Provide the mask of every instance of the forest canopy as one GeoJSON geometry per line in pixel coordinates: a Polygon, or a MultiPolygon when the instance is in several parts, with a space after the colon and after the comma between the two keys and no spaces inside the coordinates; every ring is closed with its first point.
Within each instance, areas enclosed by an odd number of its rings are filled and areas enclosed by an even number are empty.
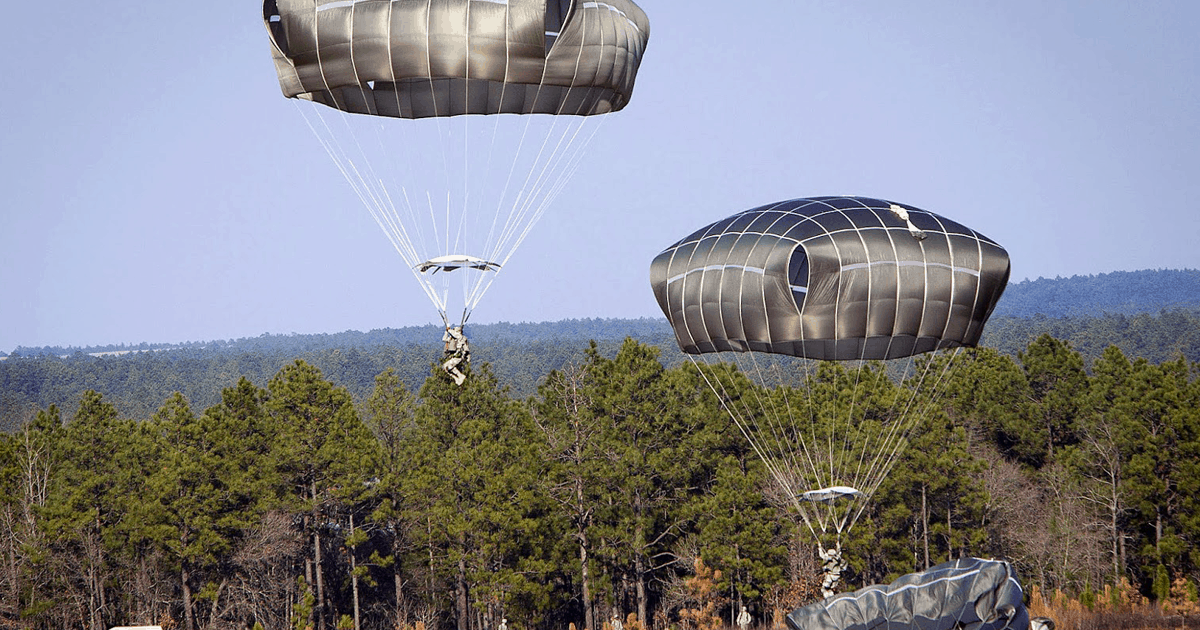
{"type": "MultiPolygon", "coordinates": [[[[678,352],[665,321],[583,320],[549,324],[476,326],[471,374],[460,389],[437,368],[436,328],[320,336],[281,336],[106,356],[15,354],[0,363],[0,619],[29,628],[106,627],[135,622],[177,627],[396,628],[491,630],[504,618],[512,629],[594,628],[616,615],[647,628],[701,627],[746,606],[756,620],[770,621],[817,597],[821,571],[813,538],[692,362],[678,352]]],[[[994,318],[978,349],[961,352],[947,366],[940,394],[906,434],[904,448],[843,543],[848,588],[882,582],[947,560],[972,556],[1008,558],[1025,585],[1090,601],[1105,591],[1159,602],[1195,590],[1200,578],[1200,313],[1179,307],[1141,313],[994,318]]],[[[797,373],[779,372],[795,406],[855,398],[864,374],[887,372],[869,362],[827,365],[820,387],[805,389],[797,373]]],[[[873,401],[922,396],[919,383],[873,379],[873,401]]],[[[739,396],[776,396],[779,386],[746,383],[739,396]]],[[[819,435],[836,428],[836,418],[818,414],[810,430],[819,435]]],[[[871,422],[889,422],[885,408],[871,422]]]]}
{"type": "MultiPolygon", "coordinates": [[[[504,617],[512,628],[596,627],[615,613],[662,628],[700,613],[727,619],[734,606],[746,605],[758,619],[770,619],[814,598],[820,575],[812,538],[768,481],[762,464],[691,363],[665,366],[658,348],[628,337],[610,354],[593,342],[562,368],[537,375],[535,395],[515,398],[486,361],[475,364],[461,389],[433,366],[415,392],[390,368],[377,373],[370,394],[359,399],[304,359],[293,359],[260,384],[231,373],[216,402],[201,409],[180,393],[168,394],[148,416],[130,416],[98,390],[87,390],[69,405],[40,408],[0,441],[1,512],[6,535],[0,543],[0,615],[45,628],[175,620],[182,627],[411,627],[485,630],[504,617]]],[[[1131,583],[1147,598],[1167,598],[1172,580],[1195,584],[1199,574],[1200,392],[1196,365],[1181,358],[1156,364],[1109,346],[1090,364],[1065,341],[1042,334],[1014,357],[989,348],[959,354],[938,406],[920,418],[900,456],[844,544],[849,586],[876,583],[956,557],[1007,557],[1027,584],[1083,595],[1131,583]]],[[[866,366],[838,365],[825,377],[848,398],[866,366]]]]}

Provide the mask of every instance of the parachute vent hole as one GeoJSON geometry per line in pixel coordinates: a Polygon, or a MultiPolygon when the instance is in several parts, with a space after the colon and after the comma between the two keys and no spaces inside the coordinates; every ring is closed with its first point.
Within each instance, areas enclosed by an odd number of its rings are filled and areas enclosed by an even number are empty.
{"type": "Polygon", "coordinates": [[[565,27],[571,16],[573,1],[569,0],[547,0],[545,18],[545,48],[547,55],[565,27]]]}

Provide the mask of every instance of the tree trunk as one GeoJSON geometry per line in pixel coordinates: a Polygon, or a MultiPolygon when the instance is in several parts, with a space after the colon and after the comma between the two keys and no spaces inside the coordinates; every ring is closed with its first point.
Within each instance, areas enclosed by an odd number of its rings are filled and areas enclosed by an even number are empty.
{"type": "MultiPolygon", "coordinates": [[[[1125,543],[1125,538],[1122,534],[1118,540],[1120,548],[1120,555],[1121,575],[1123,575],[1124,570],[1127,566],[1126,550],[1125,543]]],[[[1120,576],[1119,574],[1115,579],[1119,580],[1120,576]]]]}
{"type": "Polygon", "coordinates": [[[469,605],[466,572],[465,558],[460,557],[458,561],[456,581],[456,596],[457,630],[470,630],[469,605]]]}
{"type": "Polygon", "coordinates": [[[951,561],[954,559],[953,554],[952,520],[952,510],[948,506],[947,511],[947,561],[951,561]]]}
{"type": "Polygon", "coordinates": [[[205,626],[205,628],[211,628],[221,613],[220,602],[222,594],[228,582],[227,580],[223,578],[217,588],[213,598],[208,622],[205,626]]]}
{"type": "Polygon", "coordinates": [[[180,573],[185,621],[184,626],[185,630],[195,630],[195,626],[192,596],[189,581],[190,576],[187,566],[187,561],[182,561],[181,566],[180,573]]]}
{"type": "Polygon", "coordinates": [[[1110,526],[1112,534],[1113,576],[1114,583],[1118,583],[1120,577],[1122,573],[1121,560],[1120,538],[1121,534],[1119,530],[1118,513],[1118,498],[1115,486],[1110,507],[1110,526]]]}
{"type": "Polygon", "coordinates": [[[404,612],[405,608],[402,604],[404,600],[403,586],[403,582],[399,558],[401,557],[400,529],[396,524],[392,542],[392,553],[394,560],[392,564],[393,583],[395,599],[395,609],[394,628],[402,628],[405,621],[404,612]]]}
{"type": "Polygon", "coordinates": [[[321,538],[319,530],[314,529],[313,540],[315,591],[315,596],[314,613],[316,617],[317,625],[317,630],[325,630],[325,599],[323,591],[323,574],[321,556],[321,538]]]}
{"type": "MultiPolygon", "coordinates": [[[[579,554],[581,565],[582,602],[585,616],[584,623],[584,630],[596,630],[590,582],[590,570],[588,564],[589,554],[588,527],[591,521],[591,514],[589,510],[584,510],[584,514],[579,524],[578,538],[579,542],[579,554]]],[[[576,474],[575,480],[575,497],[577,509],[582,509],[585,504],[584,500],[583,481],[582,477],[576,474]]],[[[582,456],[577,454],[576,459],[582,459],[582,456]]]]}
{"type": "Polygon", "coordinates": [[[635,583],[637,602],[637,608],[638,620],[643,623],[647,617],[648,607],[648,600],[646,588],[646,574],[645,561],[642,555],[638,554],[635,561],[635,565],[636,579],[635,583]]]}
{"type": "Polygon", "coordinates": [[[395,609],[394,628],[402,628],[404,623],[402,602],[403,600],[403,584],[401,574],[398,566],[400,561],[393,561],[393,576],[395,599],[395,609]]]}
{"type": "Polygon", "coordinates": [[[315,593],[314,614],[316,618],[317,630],[325,630],[325,599],[323,591],[323,576],[321,554],[321,541],[319,519],[317,512],[318,496],[315,481],[311,481],[310,486],[310,493],[313,503],[313,561],[315,585],[315,593]]]}
{"type": "Polygon", "coordinates": [[[88,540],[84,543],[91,548],[88,554],[91,558],[88,573],[91,591],[90,601],[91,609],[89,616],[93,628],[100,629],[106,627],[103,621],[103,613],[107,608],[106,596],[102,571],[104,557],[102,544],[100,540],[101,524],[98,518],[93,523],[94,531],[87,536],[88,540]]]}
{"type": "Polygon", "coordinates": [[[1155,534],[1155,547],[1156,561],[1161,564],[1162,560],[1161,544],[1163,521],[1161,508],[1156,511],[1155,534]]]}
{"type": "MultiPolygon", "coordinates": [[[[360,607],[357,568],[357,560],[355,550],[352,546],[349,551],[350,563],[350,569],[352,593],[354,630],[360,630],[360,607]]],[[[354,537],[355,531],[354,517],[352,513],[349,517],[350,535],[354,537]]]]}
{"type": "Polygon", "coordinates": [[[921,489],[921,514],[922,536],[924,559],[924,570],[928,570],[930,566],[929,537],[929,525],[926,498],[926,489],[924,484],[921,489]]]}
{"type": "Polygon", "coordinates": [[[592,630],[596,628],[594,624],[594,615],[591,590],[590,585],[590,573],[588,563],[588,546],[586,534],[581,532],[579,537],[580,541],[579,548],[579,554],[581,566],[582,604],[583,604],[585,617],[585,630],[592,630]]]}

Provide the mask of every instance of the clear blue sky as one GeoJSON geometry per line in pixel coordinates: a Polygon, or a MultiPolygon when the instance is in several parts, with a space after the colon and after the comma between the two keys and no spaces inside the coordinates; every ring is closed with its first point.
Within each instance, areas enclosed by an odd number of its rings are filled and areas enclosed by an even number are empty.
{"type": "MultiPolygon", "coordinates": [[[[741,2],[641,0],[653,29],[630,107],[605,121],[586,162],[490,290],[471,321],[482,323],[660,316],[647,282],[648,264],[658,251],[707,222],[763,203],[805,196],[850,193],[890,199],[949,216],[998,240],[1013,258],[1013,280],[1156,268],[1200,267],[1200,51],[1196,41],[1200,2],[1183,1],[798,1],[741,2]]],[[[0,134],[0,253],[0,352],[22,346],[201,341],[273,334],[339,332],[432,323],[438,318],[404,265],[278,89],[258,2],[219,0],[199,6],[165,2],[19,2],[8,8],[0,55],[5,62],[0,134]]]]}

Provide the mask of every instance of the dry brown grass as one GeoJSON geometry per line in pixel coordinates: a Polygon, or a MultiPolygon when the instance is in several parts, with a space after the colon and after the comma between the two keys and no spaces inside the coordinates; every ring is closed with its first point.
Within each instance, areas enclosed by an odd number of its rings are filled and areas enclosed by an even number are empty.
{"type": "Polygon", "coordinates": [[[1031,589],[1028,610],[1031,617],[1048,617],[1056,623],[1056,630],[1149,630],[1172,629],[1200,629],[1200,605],[1189,593],[1186,580],[1173,585],[1171,600],[1160,603],[1150,603],[1135,590],[1126,580],[1118,587],[1105,586],[1103,592],[1097,594],[1090,606],[1057,590],[1052,593],[1043,593],[1036,585],[1031,589]]]}

